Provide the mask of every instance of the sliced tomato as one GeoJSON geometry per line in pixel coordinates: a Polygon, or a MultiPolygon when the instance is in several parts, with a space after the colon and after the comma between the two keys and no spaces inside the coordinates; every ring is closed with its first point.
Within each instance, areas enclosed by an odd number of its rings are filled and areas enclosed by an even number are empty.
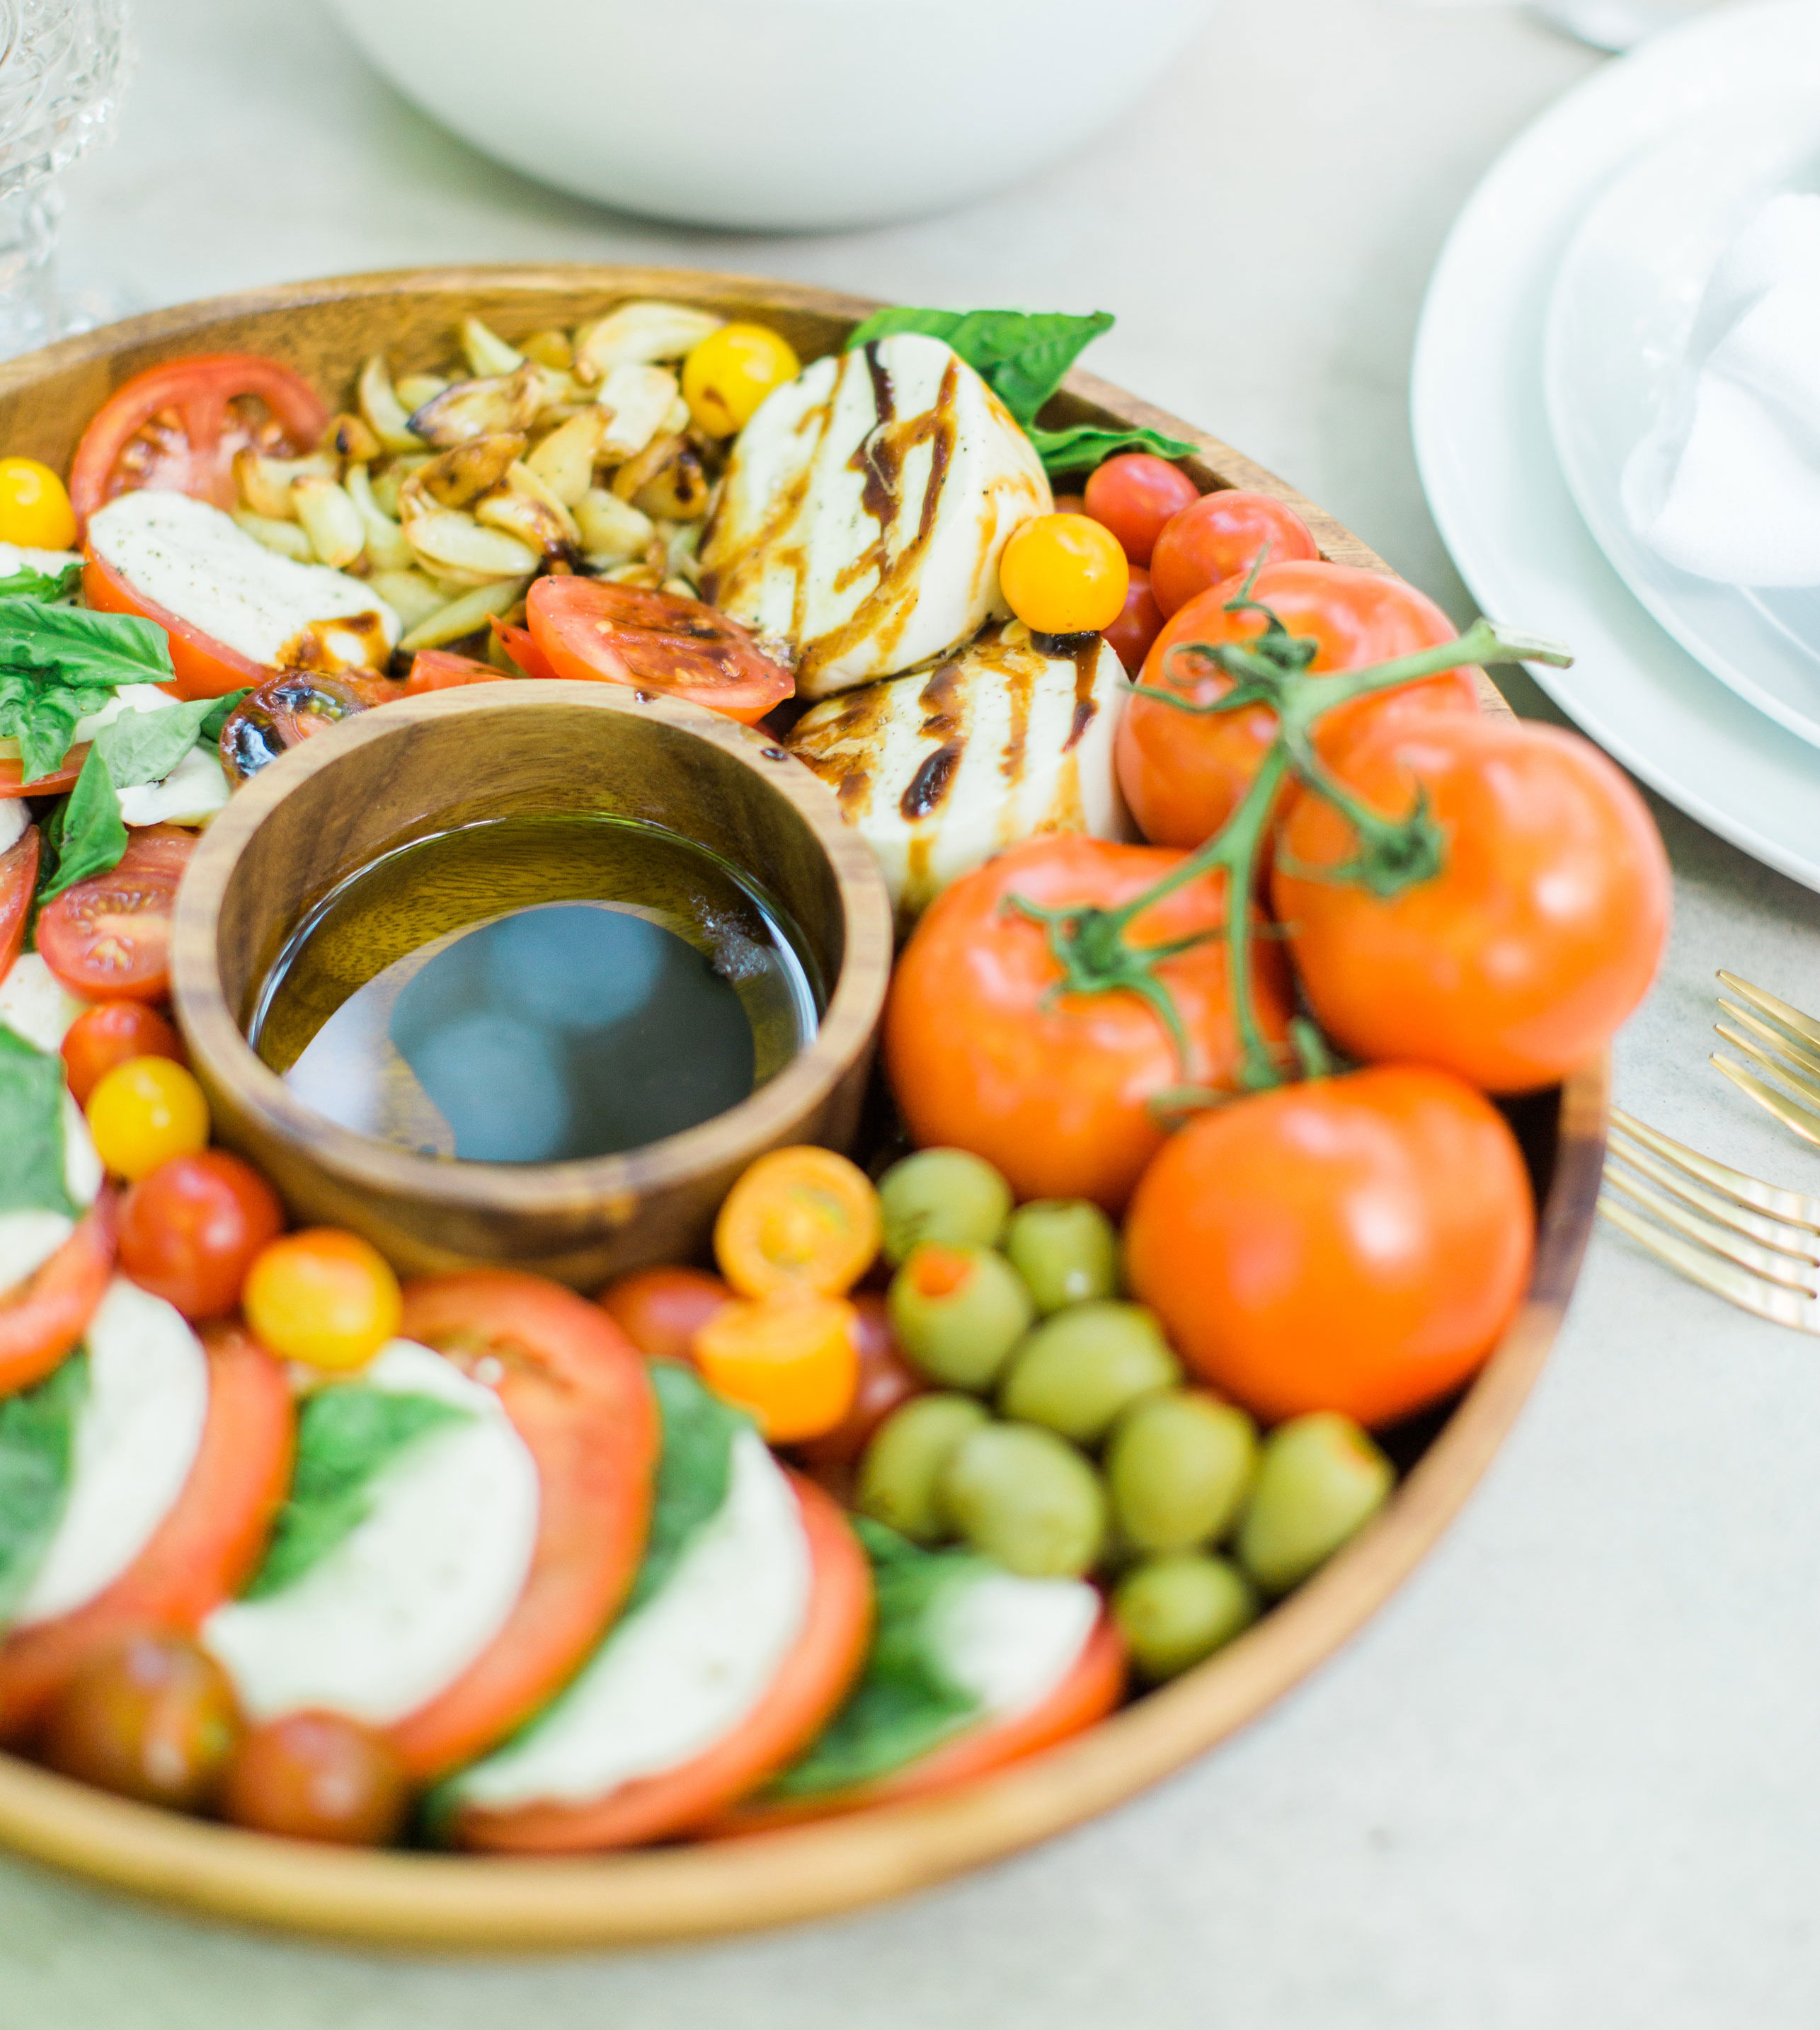
{"type": "Polygon", "coordinates": [[[752,724],[795,692],[792,674],[763,650],[749,631],[705,603],[666,593],[574,576],[539,578],[531,586],[527,604],[530,631],[555,677],[611,681],[706,706],[752,724]]]}
{"type": "Polygon", "coordinates": [[[207,1408],[198,1452],[178,1497],[134,1563],[96,1597],[66,1615],[13,1633],[0,1645],[0,1739],[14,1742],[30,1733],[45,1708],[88,1658],[140,1630],[152,1628],[195,1634],[210,1612],[238,1591],[262,1556],[272,1522],[289,1489],[296,1430],[289,1387],[283,1369],[237,1324],[210,1328],[203,1334],[210,1369],[207,1408]]]}
{"type": "Polygon", "coordinates": [[[405,1287],[402,1334],[442,1352],[476,1380],[492,1387],[536,1462],[541,1482],[538,1532],[528,1578],[507,1621],[486,1649],[452,1685],[388,1730],[412,1775],[428,1779],[470,1759],[501,1738],[555,1693],[586,1658],[631,1586],[644,1549],[661,1433],[654,1395],[638,1352],[604,1312],[564,1287],[519,1271],[482,1270],[422,1279],[405,1287]]]}
{"type": "Polygon", "coordinates": [[[23,778],[23,762],[17,757],[0,757],[0,801],[27,796],[35,798],[62,794],[73,787],[88,752],[88,743],[84,742],[71,749],[61,766],[49,775],[26,783],[23,778]]]}
{"type": "Polygon", "coordinates": [[[711,1820],[784,1768],[809,1745],[839,1706],[864,1662],[872,1624],[872,1589],[868,1562],[836,1504],[814,1485],[791,1474],[811,1557],[810,1596],[803,1634],[761,1698],[736,1728],[690,1760],[651,1776],[622,1783],[601,1799],[576,1805],[538,1802],[504,1811],[467,1808],[457,1815],[453,1830],[457,1844],[493,1851],[527,1853],[598,1850],[670,1838],[711,1820]]]}
{"type": "Polygon", "coordinates": [[[552,680],[557,674],[528,629],[505,623],[495,616],[489,622],[495,638],[525,677],[543,680],[552,680]]]}
{"type": "Polygon", "coordinates": [[[329,409],[311,387],[290,368],[263,355],[230,352],[187,356],[150,368],[122,385],[95,415],[82,439],[70,468],[69,493],[80,523],[109,499],[140,489],[182,492],[226,510],[236,503],[232,461],[236,451],[249,448],[274,456],[294,456],[316,448],[329,420],[329,409]]]}
{"type": "Polygon", "coordinates": [[[709,1830],[715,1835],[749,1833],[951,1791],[1083,1731],[1115,1708],[1123,1694],[1126,1676],[1125,1647],[1109,1617],[1103,1614],[1072,1670],[1044,1700],[1023,1712],[966,1732],[888,1775],[846,1790],[813,1798],[753,1801],[724,1816],[709,1830]]]}
{"type": "Polygon", "coordinates": [[[416,696],[448,688],[504,679],[505,673],[486,663],[451,652],[432,649],[417,652],[404,686],[404,695],[416,696]]]}
{"type": "Polygon", "coordinates": [[[263,683],[272,672],[184,620],[145,595],[91,549],[86,552],[82,590],[88,604],[97,610],[133,615],[147,619],[166,632],[176,679],[166,687],[178,697],[192,701],[263,683]]]}
{"type": "Polygon", "coordinates": [[[4,979],[21,947],[36,880],[40,853],[40,835],[35,825],[28,825],[24,831],[0,857],[0,980],[4,979]]]}
{"type": "Polygon", "coordinates": [[[16,1393],[48,1375],[80,1342],[110,1281],[117,1251],[117,1210],[112,1193],[105,1189],[60,1248],[28,1281],[0,1296],[0,1396],[16,1393]]]}
{"type": "Polygon", "coordinates": [[[261,671],[258,688],[228,716],[218,743],[223,764],[236,779],[244,779],[292,746],[348,717],[408,695],[408,686],[384,677],[322,674],[296,670],[274,675],[261,671]]]}
{"type": "Polygon", "coordinates": [[[156,1003],[168,998],[171,920],[178,886],[196,842],[196,835],[174,825],[162,824],[134,830],[121,861],[112,869],[74,883],[47,903],[37,920],[37,947],[50,970],[72,993],[89,1001],[125,998],[156,1003]]]}

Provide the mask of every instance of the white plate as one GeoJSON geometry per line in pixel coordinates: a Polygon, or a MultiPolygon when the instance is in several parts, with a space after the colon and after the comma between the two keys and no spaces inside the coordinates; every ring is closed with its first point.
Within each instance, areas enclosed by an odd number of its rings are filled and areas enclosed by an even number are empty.
{"type": "Polygon", "coordinates": [[[1576,504],[1607,559],[1656,620],[1724,683],[1803,739],[1820,745],[1820,589],[1755,590],[1697,578],[1668,563],[1638,537],[1624,501],[1625,466],[1673,393],[1707,279],[1724,249],[1764,200],[1776,191],[1820,190],[1820,34],[1811,33],[1788,50],[1773,80],[1730,78],[1740,95],[1641,153],[1595,203],[1566,252],[1551,296],[1544,349],[1544,386],[1555,449],[1576,504]]]}
{"type": "Polygon", "coordinates": [[[1412,380],[1412,419],[1419,467],[1439,530],[1463,576],[1484,609],[1513,623],[1568,640],[1580,657],[1571,670],[1533,671],[1565,712],[1634,772],[1703,824],[1771,866],[1820,889],[1820,755],[1723,687],[1650,619],[1601,554],[1575,508],[1550,441],[1541,373],[1543,314],[1560,259],[1591,203],[1639,150],[1736,97],[1740,79],[1764,78],[1820,43],[1820,10],[1806,0],[1729,7],[1646,45],[1565,95],[1517,140],[1485,178],[1454,227],[1431,281],[1418,336],[1412,380]]]}

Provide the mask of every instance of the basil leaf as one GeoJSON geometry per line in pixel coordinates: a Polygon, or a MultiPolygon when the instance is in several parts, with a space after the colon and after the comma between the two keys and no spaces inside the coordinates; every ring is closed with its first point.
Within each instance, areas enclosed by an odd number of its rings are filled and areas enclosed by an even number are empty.
{"type": "Polygon", "coordinates": [[[98,745],[90,749],[75,786],[61,807],[61,823],[56,845],[55,872],[39,890],[38,902],[44,903],[80,880],[117,866],[125,851],[129,839],[117,794],[98,745]]]}
{"type": "Polygon", "coordinates": [[[1028,427],[1087,344],[1112,327],[1115,319],[1106,311],[1080,317],[1063,313],[1029,314],[1009,310],[951,311],[898,307],[879,311],[858,326],[847,340],[847,350],[897,332],[916,332],[943,339],[984,378],[1019,423],[1028,427]]]}
{"type": "Polygon", "coordinates": [[[22,567],[18,571],[0,579],[0,598],[28,597],[44,601],[65,599],[76,590],[82,578],[83,565],[80,560],[64,567],[58,574],[47,574],[29,567],[22,567]]]}
{"type": "Polygon", "coordinates": [[[1147,451],[1171,461],[1195,455],[1200,448],[1148,428],[1108,429],[1090,425],[1075,425],[1057,431],[1029,426],[1026,429],[1051,477],[1092,469],[1114,454],[1130,451],[1147,451]]]}
{"type": "Polygon", "coordinates": [[[202,738],[212,742],[218,742],[229,716],[251,692],[252,687],[247,686],[228,693],[210,701],[210,708],[201,721],[199,732],[202,738]]]}
{"type": "Polygon", "coordinates": [[[751,1427],[748,1418],[711,1394],[685,1364],[674,1360],[653,1360],[647,1368],[661,1416],[662,1449],[655,1479],[653,1508],[643,1560],[622,1612],[622,1620],[662,1590],[698,1531],[716,1515],[724,1502],[731,1475],[732,1442],[742,1430],[751,1427]]]}
{"type": "Polygon", "coordinates": [[[95,744],[116,790],[160,781],[171,772],[194,745],[218,702],[214,699],[173,703],[150,712],[125,712],[96,733],[95,744]]]}
{"type": "Polygon", "coordinates": [[[296,1462],[290,1495],[280,1512],[266,1556],[240,1597],[250,1601],[270,1597],[293,1585],[348,1537],[372,1511],[374,1484],[404,1452],[431,1432],[467,1418],[471,1413],[438,1397],[381,1390],[354,1382],[324,1387],[305,1400],[299,1415],[296,1462]]]}
{"type": "Polygon", "coordinates": [[[950,1677],[932,1641],[936,1604],[951,1587],[974,1582],[991,1567],[969,1552],[925,1551],[877,1523],[858,1517],[850,1519],[872,1560],[877,1616],[870,1654],[860,1681],[824,1732],[802,1759],[772,1783],[766,1795],[791,1798],[815,1797],[874,1779],[917,1759],[966,1727],[978,1709],[977,1700],[950,1677]]]}
{"type": "Polygon", "coordinates": [[[69,1197],[65,1174],[64,1068],[60,1055],[39,1051],[8,1027],[0,1025],[0,1214],[20,1210],[50,1210],[74,1215],[80,1210],[69,1197]]]}
{"type": "Polygon", "coordinates": [[[35,1578],[61,1521],[69,1496],[76,1423],[89,1388],[87,1353],[78,1349],[35,1386],[0,1401],[0,1627],[9,1621],[35,1578]]]}
{"type": "Polygon", "coordinates": [[[54,604],[24,597],[0,604],[0,665],[36,670],[55,669],[65,682],[102,682],[110,688],[128,682],[169,682],[174,675],[166,630],[140,617],[54,604]]]}

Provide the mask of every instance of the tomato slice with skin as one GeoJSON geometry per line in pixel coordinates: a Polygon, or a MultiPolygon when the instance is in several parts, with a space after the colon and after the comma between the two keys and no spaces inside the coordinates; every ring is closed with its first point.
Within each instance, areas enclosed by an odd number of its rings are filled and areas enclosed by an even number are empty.
{"type": "Polygon", "coordinates": [[[175,677],[171,683],[161,686],[181,699],[195,700],[264,683],[272,671],[200,630],[143,593],[91,549],[85,552],[82,591],[89,606],[100,611],[132,615],[151,621],[167,633],[175,677]]]}
{"type": "Polygon", "coordinates": [[[535,639],[527,628],[506,623],[494,616],[489,622],[494,637],[524,677],[540,680],[553,680],[557,674],[535,639]]]}
{"type": "Polygon", "coordinates": [[[117,1211],[113,1193],[105,1188],[61,1246],[27,1281],[0,1296],[0,1396],[15,1394],[49,1374],[80,1342],[110,1281],[117,1251],[117,1211]]]}
{"type": "Polygon", "coordinates": [[[404,686],[404,696],[419,696],[445,689],[489,682],[506,680],[506,673],[478,660],[445,650],[421,650],[415,654],[404,686]]]}
{"type": "Polygon", "coordinates": [[[705,603],[666,593],[574,576],[539,578],[531,586],[527,603],[530,631],[554,675],[563,679],[611,681],[703,705],[746,723],[754,723],[795,692],[793,675],[765,652],[748,630],[705,603]]]}
{"type": "Polygon", "coordinates": [[[1046,1698],[1025,1712],[966,1732],[885,1776],[819,1798],[756,1800],[740,1806],[705,1829],[711,1838],[749,1834],[884,1805],[925,1798],[957,1789],[1083,1731],[1114,1710],[1122,1696],[1126,1681],[1126,1649],[1109,1616],[1103,1614],[1071,1671],[1046,1698]]]}
{"type": "Polygon", "coordinates": [[[63,794],[73,787],[89,750],[89,743],[84,742],[70,750],[61,766],[50,774],[26,783],[23,778],[23,761],[17,757],[0,757],[0,801],[24,797],[46,797],[63,794]]]}
{"type": "Polygon", "coordinates": [[[22,946],[40,859],[40,835],[36,825],[28,825],[24,833],[0,855],[0,980],[5,978],[22,946]]]}
{"type": "Polygon", "coordinates": [[[538,1532],[530,1568],[516,1604],[492,1641],[453,1684],[387,1730],[412,1775],[426,1779],[471,1759],[501,1738],[549,1698],[585,1660],[630,1588],[643,1553],[661,1437],[655,1397],[638,1354],[605,1312],[569,1289],[534,1275],[507,1270],[479,1270],[419,1280],[405,1286],[402,1334],[443,1353],[476,1380],[492,1387],[536,1462],[541,1485],[538,1532]]]}
{"type": "Polygon", "coordinates": [[[236,1323],[208,1328],[202,1335],[208,1359],[208,1403],[198,1453],[178,1496],[134,1562],[99,1596],[65,1615],[14,1632],[0,1644],[0,1739],[14,1743],[29,1735],[50,1704],[90,1658],[141,1629],[161,1629],[194,1634],[212,1610],[236,1593],[262,1557],[274,1519],[289,1490],[296,1428],[289,1386],[283,1368],[236,1323]]]}
{"type": "Polygon", "coordinates": [[[196,842],[195,835],[174,825],[160,824],[134,831],[121,861],[112,869],[76,883],[47,904],[38,920],[37,947],[50,970],[69,991],[88,1001],[125,998],[157,1003],[168,998],[171,922],[177,889],[196,842]]]}
{"type": "Polygon", "coordinates": [[[456,1844],[491,1851],[527,1853],[600,1850],[672,1837],[712,1820],[786,1766],[806,1749],[838,1708],[864,1663],[873,1623],[873,1596],[867,1560],[836,1503],[812,1483],[791,1474],[811,1557],[810,1595],[806,1623],[799,1638],[757,1702],[736,1727],[692,1759],[669,1769],[618,1785],[603,1798],[575,1805],[538,1802],[508,1810],[467,1808],[457,1813],[452,1830],[456,1844]]]}
{"type": "Polygon", "coordinates": [[[329,419],[329,408],[308,383],[282,362],[259,355],[231,352],[191,355],[154,366],[121,385],[96,414],[84,433],[69,470],[69,495],[80,524],[109,499],[140,488],[182,492],[227,511],[236,504],[232,460],[236,451],[248,447],[274,455],[292,456],[315,448],[329,419]],[[248,398],[263,407],[267,419],[262,424],[244,412],[248,398]]]}

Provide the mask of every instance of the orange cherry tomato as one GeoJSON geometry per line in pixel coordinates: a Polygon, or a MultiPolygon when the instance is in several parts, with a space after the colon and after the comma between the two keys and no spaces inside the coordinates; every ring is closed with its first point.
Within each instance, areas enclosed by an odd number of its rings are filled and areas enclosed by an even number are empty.
{"type": "Polygon", "coordinates": [[[187,1064],[187,1054],[175,1028],[157,1009],[136,1000],[103,1001],[83,1012],[65,1032],[61,1048],[70,1091],[79,1105],[85,1105],[99,1078],[116,1065],[135,1057],[161,1057],[187,1064]]]}
{"type": "Polygon", "coordinates": [[[790,1290],[837,1296],[851,1288],[864,1273],[878,1251],[882,1230],[877,1194],[864,1173],[843,1155],[806,1144],[772,1151],[750,1165],[724,1199],[716,1219],[713,1239],[716,1256],[728,1283],[743,1296],[758,1297],[790,1290]]]}
{"type": "Polygon", "coordinates": [[[112,1192],[106,1188],[56,1252],[25,1282],[0,1292],[0,1396],[13,1394],[47,1376],[80,1340],[110,1281],[115,1256],[117,1218],[112,1192]]]}
{"type": "Polygon", "coordinates": [[[402,690],[404,696],[417,696],[444,689],[504,680],[505,674],[489,664],[452,652],[433,649],[420,651],[415,655],[402,690]]]}
{"type": "Polygon", "coordinates": [[[21,947],[36,881],[40,854],[40,835],[36,825],[28,824],[24,832],[0,856],[0,980],[4,979],[21,947]]]}
{"type": "Polygon", "coordinates": [[[210,1149],[167,1160],[132,1185],[121,1206],[119,1262],[126,1276],[194,1321],[224,1316],[235,1310],[251,1260],[283,1231],[283,1212],[274,1189],[251,1166],[226,1151],[210,1149]]]}
{"type": "Polygon", "coordinates": [[[694,1340],[694,1363],[709,1389],[751,1414],[769,1442],[783,1443],[817,1437],[839,1426],[851,1407],[858,1381],[859,1362],[854,1308],[843,1299],[807,1292],[785,1291],[766,1298],[738,1300],[721,1308],[698,1331],[694,1340]]]}
{"type": "Polygon", "coordinates": [[[399,1753],[385,1735],[341,1713],[303,1709],[250,1728],[227,1764],[219,1805],[229,1823],[284,1837],[353,1846],[390,1844],[403,1829],[411,1800],[411,1786],[399,1753]]]}
{"type": "Polygon", "coordinates": [[[1187,504],[1158,534],[1150,557],[1152,589],[1159,611],[1167,617],[1195,595],[1249,571],[1267,551],[1269,564],[1316,559],[1319,552],[1312,530],[1291,508],[1272,496],[1238,489],[1219,489],[1187,504]]]}
{"type": "Polygon", "coordinates": [[[1104,630],[1106,641],[1113,647],[1128,675],[1139,671],[1163,624],[1163,617],[1154,602],[1148,573],[1142,566],[1132,566],[1124,605],[1118,616],[1104,630]]]}
{"type": "Polygon", "coordinates": [[[52,899],[40,913],[36,926],[36,946],[50,970],[71,993],[89,1001],[125,998],[155,1004],[167,998],[169,988],[168,966],[171,923],[177,888],[196,842],[196,835],[173,825],[159,824],[133,831],[123,857],[113,869],[75,883],[52,899]]]}
{"type": "MultiPolygon", "coordinates": [[[[1116,1214],[1163,1138],[1147,1102],[1185,1082],[1229,1088],[1240,1060],[1223,941],[1215,936],[1158,964],[1153,976],[1170,991],[1189,1041],[1193,1061],[1185,1067],[1159,1014],[1134,991],[1066,995],[1044,927],[1008,905],[1014,896],[1040,907],[1119,907],[1181,864],[1181,854],[1065,834],[1026,841],[958,879],[925,913],[900,957],[887,1002],[884,1058],[899,1108],[916,1143],[963,1147],[996,1165],[1019,1198],[1089,1198],[1116,1214]]],[[[1134,945],[1161,944],[1220,929],[1226,918],[1226,879],[1222,872],[1195,879],[1136,916],[1130,930],[1134,945]]],[[[1291,1006],[1287,968],[1275,943],[1256,939],[1251,948],[1260,1026],[1273,1044],[1284,1038],[1291,1006]]]]}
{"type": "Polygon", "coordinates": [[[718,1277],[705,1272],[684,1267],[662,1266],[630,1273],[601,1291],[598,1301],[639,1351],[648,1357],[691,1361],[695,1333],[735,1296],[733,1291],[718,1277]]]}
{"type": "Polygon", "coordinates": [[[847,1415],[834,1427],[798,1446],[798,1457],[821,1483],[840,1497],[848,1493],[847,1478],[878,1426],[902,1404],[929,1386],[903,1355],[891,1323],[886,1299],[881,1293],[866,1290],[852,1296],[859,1375],[847,1415]]]}
{"type": "Polygon", "coordinates": [[[1000,554],[999,574],[1003,596],[1015,616],[1036,633],[1059,637],[1097,630],[1111,625],[1122,612],[1129,578],[1129,563],[1115,535],[1087,515],[1050,514],[1028,519],[1014,531],[1000,554]]]}
{"type": "Polygon", "coordinates": [[[1085,513],[1111,530],[1133,565],[1148,565],[1158,535],[1171,519],[1200,496],[1194,481],[1182,469],[1150,453],[1123,453],[1106,460],[1089,475],[1082,500],[1085,513]]]}
{"type": "Polygon", "coordinates": [[[1255,1096],[1202,1115],[1168,1141],[1138,1186],[1125,1229],[1126,1268],[1133,1295],[1156,1311],[1174,1348],[1201,1378],[1267,1421],[1325,1410],[1377,1426],[1415,1411],[1461,1385],[1489,1354],[1523,1296],[1533,1249],[1534,1206],[1523,1156],[1509,1125],[1483,1095],[1447,1072],[1402,1065],[1378,1067],[1255,1096]]]}
{"type": "Polygon", "coordinates": [[[1435,1064],[1492,1092],[1520,1092],[1552,1084],[1599,1054],[1647,991],[1659,964],[1668,930],[1672,876],[1658,831],[1643,799],[1613,762],[1578,734],[1532,723],[1462,716],[1375,728],[1344,751],[1336,771],[1369,808],[1401,817],[1421,795],[1446,842],[1441,873],[1390,897],[1301,874],[1352,857],[1353,829],[1327,803],[1305,793],[1293,805],[1282,836],[1286,861],[1273,876],[1274,903],[1315,1013],[1342,1049],[1358,1059],[1435,1064]]]}
{"type": "Polygon", "coordinates": [[[270,1242],[255,1255],[244,1279],[242,1297],[248,1322],[262,1344],[278,1356],[332,1371],[356,1368],[368,1361],[400,1329],[401,1299],[397,1278],[382,1256],[367,1241],[345,1230],[307,1229],[270,1242]]]}
{"type": "Polygon", "coordinates": [[[140,1179],[167,1161],[203,1150],[210,1137],[210,1118],[207,1099],[197,1080],[185,1065],[162,1055],[130,1058],[106,1072],[91,1091],[84,1111],[95,1149],[108,1170],[131,1181],[140,1179]]]}
{"type": "MultiPolygon", "coordinates": [[[[1193,704],[1210,702],[1232,687],[1224,672],[1187,652],[1165,666],[1178,644],[1245,642],[1264,631],[1265,620],[1256,609],[1229,610],[1243,582],[1230,580],[1190,600],[1168,619],[1152,647],[1116,738],[1116,767],[1125,797],[1144,836],[1156,843],[1192,848],[1219,830],[1240,802],[1275,734],[1276,716],[1266,705],[1197,716],[1146,695],[1163,689],[1193,704]]],[[[1316,641],[1311,674],[1359,669],[1450,641],[1457,632],[1438,606],[1411,586],[1382,574],[1317,560],[1265,566],[1251,594],[1276,614],[1291,634],[1316,641]]],[[[1327,760],[1368,724],[1416,715],[1477,712],[1472,670],[1463,667],[1338,708],[1316,727],[1316,747],[1327,760]]]]}

